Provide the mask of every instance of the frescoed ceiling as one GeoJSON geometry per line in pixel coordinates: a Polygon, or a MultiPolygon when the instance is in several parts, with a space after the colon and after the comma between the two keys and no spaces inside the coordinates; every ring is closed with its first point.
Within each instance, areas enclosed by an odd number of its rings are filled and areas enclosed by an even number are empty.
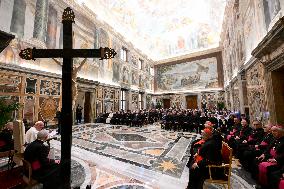
{"type": "Polygon", "coordinates": [[[211,48],[218,47],[226,0],[140,0],[76,0],[80,3],[83,3],[97,14],[98,18],[106,22],[136,47],[153,60],[160,60],[211,48]]]}

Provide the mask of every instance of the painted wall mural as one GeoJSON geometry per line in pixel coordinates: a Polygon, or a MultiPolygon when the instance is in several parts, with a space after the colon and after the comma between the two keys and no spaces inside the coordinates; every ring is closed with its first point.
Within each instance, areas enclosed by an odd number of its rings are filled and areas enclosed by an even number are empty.
{"type": "Polygon", "coordinates": [[[217,88],[218,86],[217,58],[215,57],[210,58],[189,62],[171,65],[159,66],[157,68],[157,76],[156,81],[157,91],[180,90],[191,90],[211,88],[217,88]]]}
{"type": "Polygon", "coordinates": [[[117,62],[113,62],[113,79],[112,77],[113,82],[118,82],[120,79],[120,64],[117,62]]]}

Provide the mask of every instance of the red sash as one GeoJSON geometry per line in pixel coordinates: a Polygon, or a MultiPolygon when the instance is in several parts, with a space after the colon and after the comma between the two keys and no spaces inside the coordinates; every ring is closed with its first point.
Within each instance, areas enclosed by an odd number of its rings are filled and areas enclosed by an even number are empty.
{"type": "Polygon", "coordinates": [[[270,151],[270,155],[272,156],[273,159],[276,155],[276,151],[273,147],[270,151]]]}
{"type": "Polygon", "coordinates": [[[198,163],[202,160],[203,160],[203,157],[199,155],[198,154],[195,158],[195,162],[198,163]]]}
{"type": "Polygon", "coordinates": [[[2,147],[6,145],[6,142],[2,140],[0,140],[0,147],[2,147]]]}
{"type": "Polygon", "coordinates": [[[35,170],[33,171],[40,169],[41,167],[41,165],[39,161],[37,160],[31,163],[32,170],[35,170]]]}
{"type": "Polygon", "coordinates": [[[259,183],[264,186],[266,186],[268,182],[267,181],[267,167],[271,166],[276,164],[277,163],[267,162],[261,162],[259,165],[259,183]]]}
{"type": "Polygon", "coordinates": [[[193,145],[200,144],[201,144],[201,145],[205,143],[205,140],[202,139],[200,140],[193,145]]]}
{"type": "Polygon", "coordinates": [[[282,179],[281,178],[279,185],[279,189],[284,189],[284,180],[282,179]]]}
{"type": "Polygon", "coordinates": [[[263,146],[265,146],[269,144],[267,143],[263,141],[262,141],[260,145],[263,146]]]}
{"type": "Polygon", "coordinates": [[[249,136],[248,139],[248,141],[251,141],[255,139],[251,136],[249,136]]]}

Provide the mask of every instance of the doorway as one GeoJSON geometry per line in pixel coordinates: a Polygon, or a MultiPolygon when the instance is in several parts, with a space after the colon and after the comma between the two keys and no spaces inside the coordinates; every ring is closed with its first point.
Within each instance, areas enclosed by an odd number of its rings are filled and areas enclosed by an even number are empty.
{"type": "Polygon", "coordinates": [[[188,109],[197,109],[198,108],[197,101],[197,95],[189,95],[191,96],[186,96],[187,108],[188,109]]]}
{"type": "Polygon", "coordinates": [[[170,107],[170,99],[163,99],[163,103],[164,107],[162,108],[166,109],[169,109],[170,107]]]}
{"type": "Polygon", "coordinates": [[[271,72],[272,83],[274,100],[275,110],[277,123],[280,124],[284,124],[284,86],[283,78],[284,74],[284,66],[282,66],[282,67],[276,70],[271,72]]]}
{"type": "Polygon", "coordinates": [[[84,123],[90,123],[91,121],[91,94],[90,92],[86,92],[85,95],[84,110],[84,123]]]}

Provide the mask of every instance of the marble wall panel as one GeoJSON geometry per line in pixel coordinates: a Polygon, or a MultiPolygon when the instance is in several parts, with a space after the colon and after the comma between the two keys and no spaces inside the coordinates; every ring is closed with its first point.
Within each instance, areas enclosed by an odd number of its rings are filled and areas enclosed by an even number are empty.
{"type": "Polygon", "coordinates": [[[132,94],[132,110],[137,110],[138,108],[138,94],[134,93],[136,94],[132,94]]]}
{"type": "Polygon", "coordinates": [[[40,97],[39,100],[39,120],[48,121],[52,121],[56,115],[57,109],[58,111],[59,103],[59,98],[47,97],[40,97]]]}
{"type": "Polygon", "coordinates": [[[268,118],[266,112],[267,114],[266,105],[265,91],[264,72],[264,68],[262,64],[258,63],[247,71],[246,75],[247,81],[247,92],[248,102],[250,113],[251,120],[252,119],[256,119],[263,120],[268,118]]]}
{"type": "Polygon", "coordinates": [[[22,79],[22,77],[20,76],[11,75],[7,75],[1,74],[0,81],[0,92],[3,93],[19,93],[20,91],[20,86],[22,79]]]}
{"type": "Polygon", "coordinates": [[[23,119],[24,117],[31,126],[36,120],[35,119],[35,114],[36,100],[34,96],[26,96],[24,99],[24,112],[23,119]]]}
{"type": "Polygon", "coordinates": [[[239,92],[239,87],[238,82],[234,82],[236,83],[233,83],[232,87],[232,91],[233,103],[232,105],[233,111],[238,111],[236,112],[240,111],[240,107],[239,92]]]}
{"type": "Polygon", "coordinates": [[[61,94],[60,87],[61,89],[61,84],[60,82],[56,82],[49,80],[41,80],[40,83],[40,94],[43,95],[59,95],[61,94]]]}

